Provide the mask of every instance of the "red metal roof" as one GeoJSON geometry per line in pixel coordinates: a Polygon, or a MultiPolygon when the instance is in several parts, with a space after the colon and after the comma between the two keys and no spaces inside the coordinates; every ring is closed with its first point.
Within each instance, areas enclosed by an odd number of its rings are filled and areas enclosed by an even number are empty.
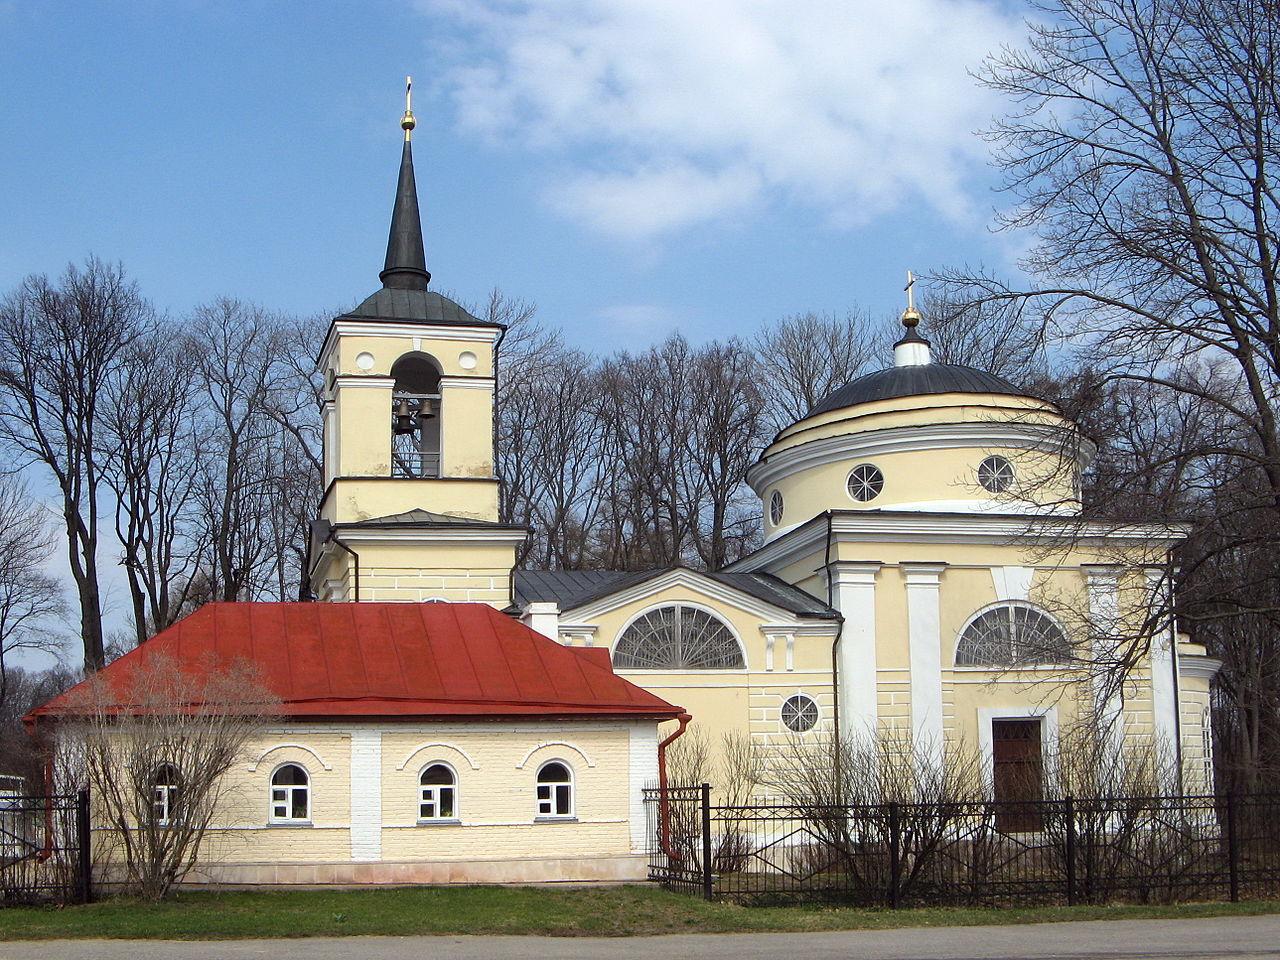
{"type": "MultiPolygon", "coordinates": [[[[242,659],[257,664],[266,685],[281,699],[283,716],[394,718],[544,716],[632,716],[673,718],[679,709],[613,673],[606,658],[560,645],[487,605],[472,603],[218,603],[208,604],[106,667],[103,676],[127,689],[130,673],[146,669],[148,657],[170,656],[183,666],[242,659]]],[[[32,718],[74,711],[75,688],[31,712],[32,718]]]]}

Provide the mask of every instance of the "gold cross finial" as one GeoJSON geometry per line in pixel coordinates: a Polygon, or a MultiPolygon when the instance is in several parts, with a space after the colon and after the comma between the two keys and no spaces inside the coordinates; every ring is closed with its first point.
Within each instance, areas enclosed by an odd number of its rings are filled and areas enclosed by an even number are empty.
{"type": "Polygon", "coordinates": [[[914,292],[913,290],[916,280],[911,270],[907,270],[907,283],[904,289],[906,291],[908,303],[907,308],[902,315],[901,319],[904,325],[909,328],[913,328],[919,324],[921,317],[914,307],[914,292]]]}
{"type": "Polygon", "coordinates": [[[405,141],[411,140],[411,133],[416,125],[416,121],[413,115],[411,105],[412,77],[406,77],[406,109],[401,121],[401,125],[405,132],[405,141]]]}

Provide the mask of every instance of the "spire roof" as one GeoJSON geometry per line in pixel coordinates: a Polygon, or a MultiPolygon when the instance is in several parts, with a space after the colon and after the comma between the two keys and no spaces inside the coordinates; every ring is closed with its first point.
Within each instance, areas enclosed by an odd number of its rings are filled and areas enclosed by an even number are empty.
{"type": "Polygon", "coordinates": [[[384,268],[379,275],[384,287],[390,289],[426,291],[431,276],[426,267],[422,231],[411,148],[411,135],[416,123],[411,110],[411,77],[406,82],[406,110],[401,122],[405,136],[384,268]]]}

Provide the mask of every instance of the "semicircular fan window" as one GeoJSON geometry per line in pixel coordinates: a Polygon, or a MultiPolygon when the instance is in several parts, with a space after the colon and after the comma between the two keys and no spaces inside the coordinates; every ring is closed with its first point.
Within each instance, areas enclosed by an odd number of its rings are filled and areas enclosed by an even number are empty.
{"type": "Polygon", "coordinates": [[[740,669],[746,667],[742,651],[731,630],[718,618],[698,608],[677,604],[650,611],[632,623],[618,639],[613,652],[613,666],[623,669],[682,669],[693,670],[740,669]]]}
{"type": "Polygon", "coordinates": [[[1030,606],[1016,603],[1006,603],[988,610],[973,619],[962,632],[957,643],[955,659],[956,666],[983,666],[1006,667],[1066,663],[1070,658],[1069,642],[1063,630],[1048,616],[1030,606]]]}

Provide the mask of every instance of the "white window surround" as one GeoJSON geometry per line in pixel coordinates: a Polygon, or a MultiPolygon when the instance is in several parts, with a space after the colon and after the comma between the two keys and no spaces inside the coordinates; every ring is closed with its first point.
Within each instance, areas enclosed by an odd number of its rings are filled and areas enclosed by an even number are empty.
{"type": "Polygon", "coordinates": [[[445,823],[455,823],[460,821],[460,794],[458,774],[452,765],[442,760],[432,760],[422,766],[418,774],[418,819],[419,824],[445,823]],[[423,783],[424,778],[433,770],[444,770],[449,778],[448,783],[442,782],[423,783]]]}
{"type": "Polygon", "coordinates": [[[979,464],[976,470],[976,475],[979,485],[985,490],[994,494],[1004,493],[1010,491],[1016,483],[1017,475],[1013,462],[1007,457],[999,454],[992,454],[984,458],[979,464]]]}
{"type": "Polygon", "coordinates": [[[268,781],[268,822],[272,824],[295,825],[310,824],[312,807],[311,778],[310,772],[298,762],[287,761],[279,764],[272,771],[268,781]],[[287,783],[276,784],[276,778],[284,769],[292,767],[302,772],[305,781],[301,784],[287,783]],[[295,816],[294,812],[298,806],[298,794],[301,794],[304,816],[295,816]]]}
{"type": "Polygon", "coordinates": [[[170,820],[180,787],[181,773],[172,763],[161,763],[155,770],[152,776],[152,812],[153,822],[159,825],[167,825],[170,820]]]}
{"type": "Polygon", "coordinates": [[[865,462],[854,466],[846,476],[845,489],[848,496],[854,503],[867,503],[877,499],[884,490],[885,478],[883,471],[875,463],[865,462]]]}
{"type": "Polygon", "coordinates": [[[736,644],[743,665],[739,667],[718,667],[712,668],[682,667],[671,668],[649,667],[629,667],[615,666],[615,672],[646,674],[667,674],[688,672],[700,675],[717,673],[728,674],[744,674],[749,667],[745,644],[735,628],[724,616],[722,612],[702,603],[685,599],[672,599],[648,605],[631,616],[618,631],[610,648],[611,657],[615,656],[618,643],[635,624],[654,612],[671,607],[683,607],[698,611],[711,617],[725,628],[736,644]]]}
{"type": "Polygon", "coordinates": [[[575,778],[572,766],[566,760],[556,758],[548,760],[540,765],[535,776],[535,820],[565,820],[574,819],[576,811],[575,794],[575,778]],[[565,778],[561,779],[556,771],[548,769],[552,767],[560,767],[565,773],[565,778]]]}
{"type": "Polygon", "coordinates": [[[782,699],[779,708],[779,722],[784,732],[803,735],[816,729],[822,718],[822,712],[816,697],[801,691],[782,699]]]}
{"type": "Polygon", "coordinates": [[[1045,783],[1056,781],[1057,775],[1054,746],[1058,743],[1058,718],[1056,706],[1023,705],[1007,707],[979,708],[978,713],[978,737],[984,795],[990,800],[994,800],[994,754],[992,720],[1042,719],[1041,744],[1045,783]]]}
{"type": "Polygon", "coordinates": [[[987,614],[1003,608],[1017,607],[1029,610],[1043,617],[1060,631],[1068,648],[1071,642],[1069,633],[1059,619],[1050,612],[1035,604],[1028,601],[1008,599],[985,605],[974,612],[965,622],[955,636],[951,659],[951,668],[958,671],[1010,671],[1060,670],[1065,664],[1046,662],[1027,664],[960,664],[956,662],[960,649],[961,641],[965,634],[974,623],[987,614]]]}

